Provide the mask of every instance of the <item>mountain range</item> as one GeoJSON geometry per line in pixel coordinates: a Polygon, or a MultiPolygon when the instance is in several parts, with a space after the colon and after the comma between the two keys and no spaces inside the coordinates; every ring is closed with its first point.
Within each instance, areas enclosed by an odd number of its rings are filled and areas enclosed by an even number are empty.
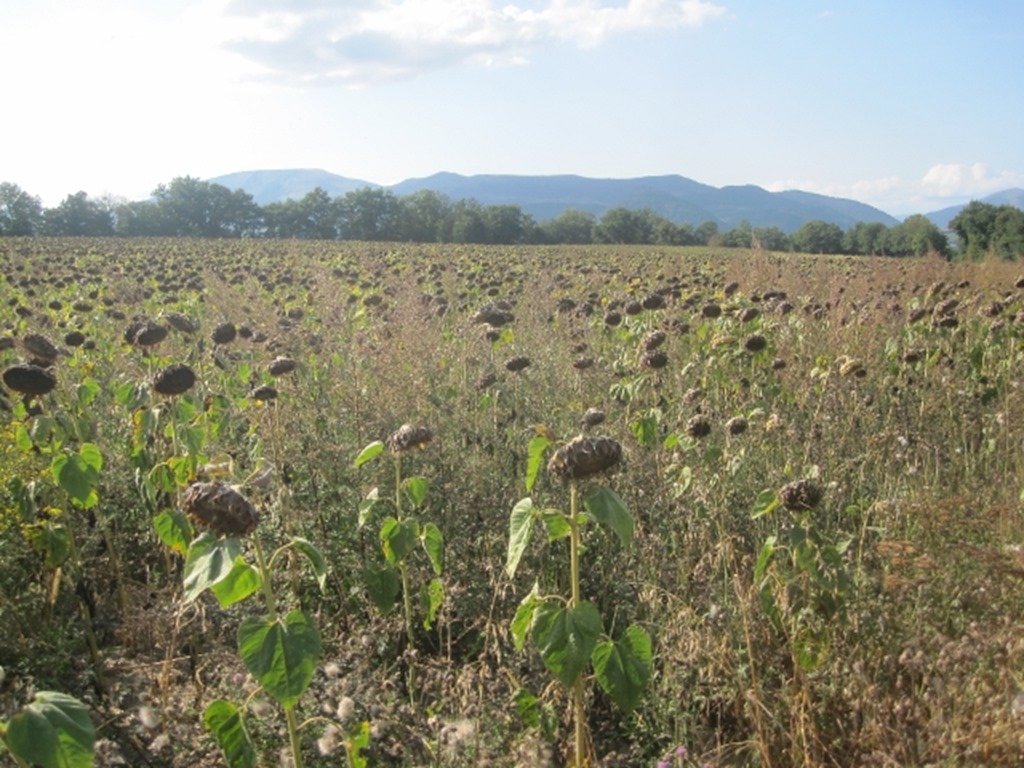
{"type": "MultiPolygon", "coordinates": [[[[400,197],[425,189],[443,194],[452,200],[473,199],[483,205],[514,204],[539,221],[551,220],[570,208],[600,216],[612,208],[649,209],[675,223],[695,226],[713,220],[723,230],[730,230],[744,221],[755,227],[776,227],[790,234],[810,220],[824,220],[846,229],[858,222],[898,225],[899,219],[862,202],[796,190],[771,192],[754,185],[713,187],[676,174],[625,179],[603,179],[569,175],[514,175],[492,174],[468,176],[444,172],[421,178],[411,178],[388,187],[315,169],[245,171],[216,177],[207,181],[249,193],[260,206],[289,199],[297,200],[319,186],[333,198],[367,187],[387,189],[400,197]]],[[[962,206],[925,214],[943,229],[962,206]]],[[[1024,190],[1007,190],[1008,202],[1020,206],[1024,203],[1024,190]]]]}

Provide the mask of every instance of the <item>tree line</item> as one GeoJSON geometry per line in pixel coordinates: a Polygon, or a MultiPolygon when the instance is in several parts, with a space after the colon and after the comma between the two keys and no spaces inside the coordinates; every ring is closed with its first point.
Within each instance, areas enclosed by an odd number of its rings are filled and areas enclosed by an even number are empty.
{"type": "MultiPolygon", "coordinates": [[[[906,256],[936,253],[948,258],[955,253],[947,235],[923,215],[915,215],[892,227],[879,223],[859,222],[846,230],[822,220],[809,221],[789,235],[777,227],[754,227],[745,221],[725,232],[712,220],[699,225],[677,224],[648,209],[613,208],[600,216],[571,209],[540,223],[516,204],[483,205],[472,198],[454,201],[439,192],[424,190],[400,197],[387,189],[366,187],[334,198],[319,186],[300,199],[258,205],[248,193],[190,177],[180,177],[159,186],[148,200],[130,202],[91,198],[82,191],[68,196],[54,208],[44,209],[39,200],[12,183],[0,183],[0,236],[120,236],[305,239],[498,244],[594,244],[705,245],[813,253],[906,256]]],[[[951,222],[950,229],[957,236],[956,255],[977,259],[991,252],[1009,260],[1024,255],[1024,213],[1019,208],[972,202],[951,222]]]]}

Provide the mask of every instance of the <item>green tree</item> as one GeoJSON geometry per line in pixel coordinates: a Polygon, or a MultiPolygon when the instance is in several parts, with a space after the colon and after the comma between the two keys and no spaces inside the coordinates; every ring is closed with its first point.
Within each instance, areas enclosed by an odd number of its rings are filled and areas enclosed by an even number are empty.
{"type": "Polygon", "coordinates": [[[721,240],[721,244],[726,247],[739,248],[748,248],[752,247],[753,235],[753,228],[749,221],[743,220],[737,226],[723,234],[721,240]]]}
{"type": "Polygon", "coordinates": [[[995,230],[995,225],[999,210],[997,206],[977,201],[973,201],[961,210],[959,214],[950,221],[950,229],[957,235],[959,242],[958,252],[964,257],[970,259],[979,259],[986,255],[991,246],[995,230]]]}
{"type": "Polygon", "coordinates": [[[487,236],[487,230],[484,218],[483,208],[478,201],[471,199],[463,199],[455,203],[453,207],[452,241],[458,243],[485,243],[487,236]]]}
{"type": "Polygon", "coordinates": [[[131,237],[152,236],[174,236],[173,225],[167,218],[165,210],[153,201],[145,200],[128,202],[117,207],[114,212],[114,222],[115,232],[120,235],[131,237]]]}
{"type": "Polygon", "coordinates": [[[994,231],[992,239],[992,246],[1001,258],[1008,260],[1015,260],[1024,256],[1024,211],[1012,206],[1005,205],[999,207],[994,224],[994,231]]]}
{"type": "Polygon", "coordinates": [[[843,249],[848,253],[863,255],[884,255],[886,251],[886,238],[888,231],[888,226],[879,222],[857,222],[844,233],[843,240],[843,249]]]}
{"type": "Polygon", "coordinates": [[[43,221],[43,210],[40,200],[36,197],[30,195],[15,184],[3,181],[0,185],[0,236],[34,236],[39,230],[43,221]]]}
{"type": "Polygon", "coordinates": [[[540,227],[545,241],[550,243],[567,244],[588,244],[594,242],[594,233],[597,226],[597,218],[591,213],[568,208],[558,216],[542,223],[540,227]]]}
{"type": "Polygon", "coordinates": [[[186,176],[176,178],[167,185],[160,185],[153,194],[156,205],[161,209],[170,235],[177,236],[217,238],[251,236],[261,229],[261,212],[251,196],[242,190],[231,191],[226,187],[186,176]]]}
{"type": "Polygon", "coordinates": [[[400,238],[399,200],[392,191],[380,188],[367,187],[349,192],[339,201],[339,218],[341,237],[350,240],[376,241],[395,240],[400,238]]]}
{"type": "Polygon", "coordinates": [[[755,244],[759,244],[762,249],[769,251],[779,251],[783,252],[791,250],[792,246],[789,236],[780,228],[772,226],[773,227],[762,227],[754,228],[753,233],[753,239],[755,244]]]}
{"type": "Polygon", "coordinates": [[[700,224],[696,229],[694,233],[696,241],[695,245],[712,245],[719,236],[719,225],[715,222],[711,220],[707,220],[700,224]]]}
{"type": "Polygon", "coordinates": [[[432,190],[420,190],[401,198],[398,215],[398,239],[410,242],[436,243],[452,241],[453,211],[452,204],[447,196],[432,190]]]}
{"type": "Polygon", "coordinates": [[[802,225],[792,236],[792,241],[795,249],[800,252],[816,254],[838,254],[843,252],[843,231],[838,225],[820,220],[812,220],[802,225]]]}
{"type": "Polygon", "coordinates": [[[632,210],[621,207],[617,207],[609,210],[603,215],[595,232],[595,240],[602,243],[625,244],[654,244],[656,235],[654,221],[647,210],[632,210]]]}
{"type": "Polygon", "coordinates": [[[269,204],[263,208],[264,233],[266,237],[329,240],[338,239],[339,205],[322,187],[316,187],[298,201],[290,199],[269,204]]]}
{"type": "Polygon", "coordinates": [[[517,244],[529,242],[534,238],[536,226],[532,216],[525,214],[519,206],[507,204],[487,206],[483,210],[483,220],[486,232],[486,242],[492,244],[517,244]]]}
{"type": "Polygon", "coordinates": [[[945,257],[949,254],[948,239],[933,222],[923,215],[918,214],[909,217],[895,228],[903,231],[906,244],[906,249],[902,255],[922,256],[932,253],[936,253],[945,257]]]}
{"type": "Polygon", "coordinates": [[[113,213],[109,201],[91,200],[83,190],[73,195],[68,195],[57,207],[45,210],[43,216],[43,232],[48,235],[61,236],[107,236],[115,234],[113,213]]]}

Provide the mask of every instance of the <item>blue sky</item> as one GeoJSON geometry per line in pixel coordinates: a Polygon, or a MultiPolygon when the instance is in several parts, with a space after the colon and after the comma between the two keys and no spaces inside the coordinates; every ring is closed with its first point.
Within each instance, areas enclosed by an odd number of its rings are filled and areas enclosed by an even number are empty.
{"type": "Polygon", "coordinates": [[[608,179],[677,173],[714,186],[749,183],[775,190],[793,188],[862,200],[897,215],[935,209],[1024,184],[1024,4],[1016,0],[760,0],[157,0],[6,0],[0,8],[0,67],[5,74],[0,139],[0,181],[14,182],[49,206],[78,191],[138,199],[177,176],[211,177],[236,171],[269,168],[318,168],[384,185],[437,172],[537,174],[571,173],[608,179]]]}

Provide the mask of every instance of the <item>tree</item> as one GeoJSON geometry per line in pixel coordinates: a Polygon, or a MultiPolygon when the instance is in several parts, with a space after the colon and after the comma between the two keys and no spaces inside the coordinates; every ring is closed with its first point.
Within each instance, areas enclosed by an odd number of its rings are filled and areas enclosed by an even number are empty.
{"type": "Polygon", "coordinates": [[[948,257],[949,250],[947,237],[943,234],[933,222],[923,215],[917,214],[908,218],[893,229],[901,231],[904,242],[904,247],[902,253],[893,251],[893,255],[902,255],[921,256],[933,253],[948,257]]]}
{"type": "Polygon", "coordinates": [[[878,222],[857,222],[843,234],[843,249],[848,253],[864,255],[881,255],[886,253],[886,237],[889,229],[885,224],[878,222]]]}
{"type": "Polygon", "coordinates": [[[655,228],[652,218],[643,210],[634,210],[618,207],[609,210],[603,215],[595,232],[595,238],[598,242],[618,244],[653,244],[655,240],[655,228]]]}
{"type": "Polygon", "coordinates": [[[337,239],[340,213],[339,205],[322,187],[316,187],[298,201],[290,199],[269,204],[263,208],[264,233],[267,237],[331,240],[337,239]]]}
{"type": "Polygon", "coordinates": [[[749,221],[743,220],[735,227],[722,235],[721,244],[726,247],[739,248],[748,248],[752,247],[753,233],[753,228],[749,221]]]}
{"type": "Polygon", "coordinates": [[[15,184],[3,181],[0,185],[0,236],[34,236],[39,230],[43,220],[42,206],[39,198],[30,195],[15,184]]]}
{"type": "Polygon", "coordinates": [[[178,177],[168,185],[160,185],[153,194],[156,204],[161,211],[170,235],[175,236],[208,237],[233,237],[250,236],[259,232],[262,215],[251,195],[241,190],[232,191],[222,185],[209,183],[192,177],[178,177]]]}
{"type": "Polygon", "coordinates": [[[792,236],[792,241],[796,250],[806,253],[821,254],[838,254],[843,252],[843,231],[838,225],[820,220],[812,220],[802,225],[792,236]]]}
{"type": "Polygon", "coordinates": [[[114,227],[117,234],[130,237],[153,236],[173,236],[172,223],[167,219],[165,210],[152,201],[131,201],[117,207],[114,212],[114,227]]]}
{"type": "Polygon", "coordinates": [[[594,242],[594,233],[597,226],[597,218],[591,213],[568,208],[558,216],[545,222],[540,225],[544,240],[549,243],[568,244],[588,244],[594,242]]]}
{"type": "Polygon", "coordinates": [[[451,201],[444,194],[431,190],[420,190],[400,199],[398,215],[398,239],[410,242],[436,243],[452,241],[453,211],[451,201]]]}
{"type": "Polygon", "coordinates": [[[711,220],[707,220],[700,224],[696,229],[694,233],[697,245],[711,245],[715,239],[719,236],[719,227],[717,223],[711,220]]]}
{"type": "Polygon", "coordinates": [[[992,238],[992,246],[1001,258],[1008,260],[1015,260],[1024,256],[1024,211],[1012,206],[1005,205],[999,207],[994,224],[994,230],[992,238]]]}
{"type": "Polygon", "coordinates": [[[456,243],[485,243],[487,236],[487,228],[484,220],[483,207],[474,199],[463,199],[455,203],[453,207],[452,241],[456,243]]]}
{"type": "Polygon", "coordinates": [[[769,251],[791,251],[792,245],[789,237],[784,231],[777,227],[762,227],[754,228],[752,233],[755,246],[758,245],[763,249],[769,251]]]}
{"type": "Polygon", "coordinates": [[[955,232],[959,240],[959,252],[968,259],[980,259],[988,252],[991,245],[994,233],[996,220],[999,210],[997,206],[977,201],[973,201],[961,210],[959,214],[950,221],[950,229],[955,232]]]}
{"type": "Polygon", "coordinates": [[[351,240],[378,241],[399,239],[399,202],[397,196],[388,189],[367,187],[349,192],[339,201],[339,217],[341,237],[351,240]]]}
{"type": "Polygon", "coordinates": [[[518,205],[505,204],[488,206],[483,209],[483,221],[486,233],[486,242],[492,244],[518,244],[530,241],[536,228],[532,216],[525,214],[518,205]]]}
{"type": "Polygon", "coordinates": [[[108,236],[114,234],[114,225],[113,212],[108,202],[90,199],[83,190],[73,195],[68,195],[57,207],[45,210],[43,214],[43,232],[48,235],[61,236],[108,236]]]}

